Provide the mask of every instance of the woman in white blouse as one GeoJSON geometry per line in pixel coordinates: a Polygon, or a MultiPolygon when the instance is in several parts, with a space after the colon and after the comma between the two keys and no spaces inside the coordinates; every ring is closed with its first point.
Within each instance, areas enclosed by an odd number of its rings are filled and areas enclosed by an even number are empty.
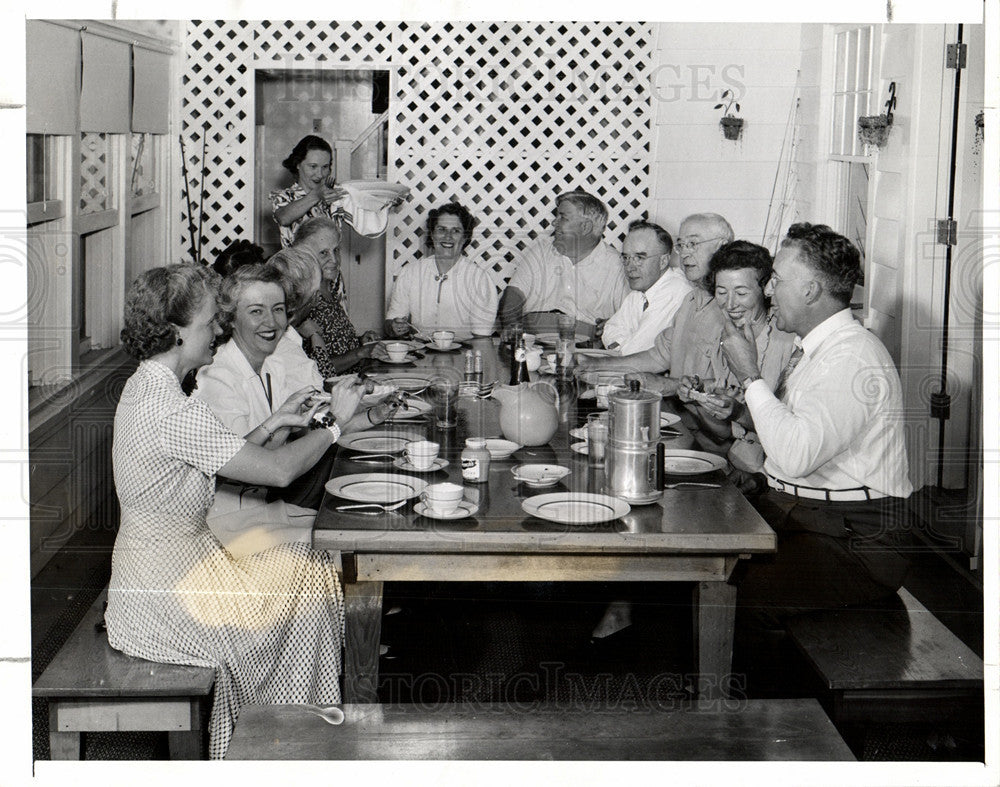
{"type": "Polygon", "coordinates": [[[431,210],[428,216],[426,244],[433,254],[404,264],[394,284],[386,316],[386,333],[391,336],[404,336],[412,328],[425,335],[436,330],[453,330],[459,339],[492,335],[499,301],[496,288],[488,273],[463,255],[471,240],[476,220],[464,206],[453,202],[431,210]]]}

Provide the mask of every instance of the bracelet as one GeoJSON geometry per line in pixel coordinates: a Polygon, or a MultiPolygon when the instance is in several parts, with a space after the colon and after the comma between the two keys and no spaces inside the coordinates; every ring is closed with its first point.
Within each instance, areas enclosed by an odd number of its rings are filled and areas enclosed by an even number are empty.
{"type": "Polygon", "coordinates": [[[264,430],[267,436],[264,442],[265,444],[273,439],[275,433],[278,429],[272,430],[270,429],[262,422],[259,427],[264,430]]]}
{"type": "Polygon", "coordinates": [[[336,444],[341,435],[341,430],[338,424],[335,422],[327,427],[333,438],[332,442],[336,444]]]}

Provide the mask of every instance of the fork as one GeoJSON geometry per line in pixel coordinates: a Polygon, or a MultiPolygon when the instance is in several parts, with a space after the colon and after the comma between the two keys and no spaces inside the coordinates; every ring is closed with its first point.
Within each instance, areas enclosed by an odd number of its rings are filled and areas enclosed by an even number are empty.
{"type": "Polygon", "coordinates": [[[363,503],[354,505],[338,506],[335,510],[339,512],[351,511],[361,509],[377,508],[382,512],[388,512],[393,511],[405,505],[406,499],[388,506],[378,503],[363,503]]]}
{"type": "Polygon", "coordinates": [[[681,482],[665,484],[663,488],[666,489],[697,488],[721,488],[721,485],[717,483],[701,482],[685,481],[687,482],[681,482]]]}

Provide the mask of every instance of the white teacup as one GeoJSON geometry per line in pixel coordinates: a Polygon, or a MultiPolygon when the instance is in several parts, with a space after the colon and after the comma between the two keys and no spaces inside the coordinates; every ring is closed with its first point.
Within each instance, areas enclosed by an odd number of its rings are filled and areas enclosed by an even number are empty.
{"type": "Polygon", "coordinates": [[[386,352],[390,360],[394,362],[400,362],[404,360],[409,350],[409,346],[400,342],[392,342],[385,345],[386,352]]]}
{"type": "Polygon", "coordinates": [[[410,441],[406,446],[403,452],[408,461],[415,469],[422,470],[430,469],[438,455],[440,447],[438,443],[429,441],[410,441]]]}
{"type": "Polygon", "coordinates": [[[450,348],[453,343],[455,335],[454,331],[444,330],[438,330],[433,332],[431,336],[434,346],[438,349],[444,350],[450,348]]]}
{"type": "Polygon", "coordinates": [[[460,485],[446,482],[427,486],[421,496],[422,500],[437,513],[444,515],[450,514],[457,510],[463,498],[464,492],[464,487],[460,485]]]}

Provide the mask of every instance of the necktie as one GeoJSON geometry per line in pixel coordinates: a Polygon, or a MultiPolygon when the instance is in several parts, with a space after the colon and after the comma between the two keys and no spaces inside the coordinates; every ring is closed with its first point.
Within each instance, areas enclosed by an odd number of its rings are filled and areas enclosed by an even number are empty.
{"type": "Polygon", "coordinates": [[[642,311],[644,312],[649,306],[649,302],[647,297],[643,294],[643,302],[642,311]]]}
{"type": "Polygon", "coordinates": [[[775,395],[779,400],[783,401],[787,392],[787,382],[792,372],[803,356],[803,350],[800,345],[796,345],[786,365],[783,369],[779,377],[775,391],[775,395]]]}

